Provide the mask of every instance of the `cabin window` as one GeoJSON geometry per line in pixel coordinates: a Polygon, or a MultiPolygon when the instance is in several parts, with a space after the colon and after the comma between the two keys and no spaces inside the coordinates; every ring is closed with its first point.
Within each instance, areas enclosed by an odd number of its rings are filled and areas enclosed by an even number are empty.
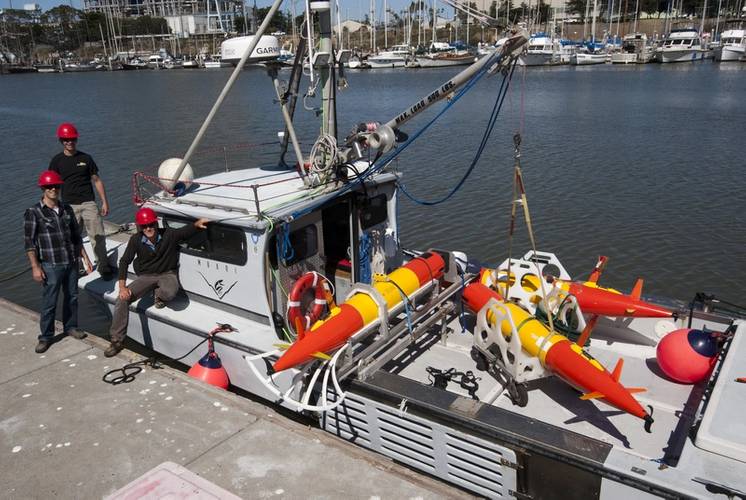
{"type": "Polygon", "coordinates": [[[285,266],[290,266],[318,254],[318,239],[317,228],[313,223],[293,231],[288,234],[290,248],[286,249],[283,243],[283,237],[282,232],[272,236],[270,243],[270,247],[275,247],[278,252],[274,253],[270,252],[270,263],[273,268],[277,268],[277,260],[278,254],[285,266]]]}
{"type": "MultiPolygon", "coordinates": [[[[209,223],[206,230],[199,231],[190,238],[180,244],[183,253],[235,265],[244,265],[247,260],[246,237],[244,231],[238,228],[216,223],[209,223]]],[[[169,216],[164,218],[164,228],[179,229],[194,222],[190,220],[169,216]]]]}
{"type": "Polygon", "coordinates": [[[360,212],[360,223],[362,230],[366,230],[387,220],[388,216],[387,203],[387,198],[385,194],[372,197],[367,204],[363,206],[360,212]]]}

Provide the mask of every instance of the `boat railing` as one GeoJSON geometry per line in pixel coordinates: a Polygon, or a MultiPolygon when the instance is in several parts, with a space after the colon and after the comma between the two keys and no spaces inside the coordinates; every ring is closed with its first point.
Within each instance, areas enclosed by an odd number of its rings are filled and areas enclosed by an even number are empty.
{"type": "Polygon", "coordinates": [[[199,180],[191,181],[187,184],[178,182],[168,189],[173,180],[169,177],[160,177],[137,171],[132,175],[132,197],[134,203],[139,206],[147,202],[164,205],[173,203],[200,206],[232,212],[239,212],[262,219],[268,212],[299,201],[315,194],[304,186],[291,186],[290,183],[298,183],[298,176],[287,176],[288,170],[253,179],[254,182],[244,184],[232,182],[228,183],[210,182],[199,180]],[[211,199],[206,199],[210,194],[207,188],[235,188],[239,194],[234,198],[246,203],[231,204],[221,203],[219,195],[211,199]],[[202,197],[184,197],[191,193],[202,195],[202,197]],[[277,185],[288,185],[287,189],[278,190],[277,185]],[[282,178],[272,179],[281,175],[282,178]]]}

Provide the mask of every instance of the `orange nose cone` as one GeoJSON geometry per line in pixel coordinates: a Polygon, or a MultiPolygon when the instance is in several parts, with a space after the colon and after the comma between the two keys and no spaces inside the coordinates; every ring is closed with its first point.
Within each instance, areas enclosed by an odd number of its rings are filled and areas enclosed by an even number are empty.
{"type": "Polygon", "coordinates": [[[306,333],[303,339],[298,340],[274,363],[273,368],[275,373],[301,364],[311,360],[316,353],[326,353],[342,345],[347,339],[364,326],[363,319],[358,310],[347,304],[341,304],[339,313],[329,319],[319,327],[306,333]]]}

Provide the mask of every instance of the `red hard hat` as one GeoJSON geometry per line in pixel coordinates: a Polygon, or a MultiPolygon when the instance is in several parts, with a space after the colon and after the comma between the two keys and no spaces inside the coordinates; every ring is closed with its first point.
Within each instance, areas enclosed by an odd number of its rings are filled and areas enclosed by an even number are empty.
{"type": "Polygon", "coordinates": [[[73,124],[69,123],[63,123],[58,126],[57,131],[57,137],[60,139],[77,139],[79,136],[78,132],[76,128],[73,124]]]}
{"type": "Polygon", "coordinates": [[[41,173],[38,180],[38,186],[43,187],[53,185],[60,185],[64,184],[63,180],[57,172],[46,170],[41,173]]]}
{"type": "Polygon", "coordinates": [[[141,208],[136,214],[135,218],[136,224],[141,225],[145,225],[157,222],[157,216],[155,212],[150,208],[141,208]]]}

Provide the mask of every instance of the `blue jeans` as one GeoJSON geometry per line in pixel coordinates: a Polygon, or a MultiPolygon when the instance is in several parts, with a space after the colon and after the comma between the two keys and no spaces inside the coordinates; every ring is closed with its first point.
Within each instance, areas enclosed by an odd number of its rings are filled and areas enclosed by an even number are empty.
{"type": "Polygon", "coordinates": [[[77,303],[78,299],[78,276],[77,263],[66,265],[55,265],[42,263],[42,268],[46,276],[46,280],[43,286],[42,304],[40,316],[40,331],[39,340],[51,341],[55,331],[55,315],[58,295],[61,288],[63,293],[63,323],[65,333],[78,327],[77,303]]]}

